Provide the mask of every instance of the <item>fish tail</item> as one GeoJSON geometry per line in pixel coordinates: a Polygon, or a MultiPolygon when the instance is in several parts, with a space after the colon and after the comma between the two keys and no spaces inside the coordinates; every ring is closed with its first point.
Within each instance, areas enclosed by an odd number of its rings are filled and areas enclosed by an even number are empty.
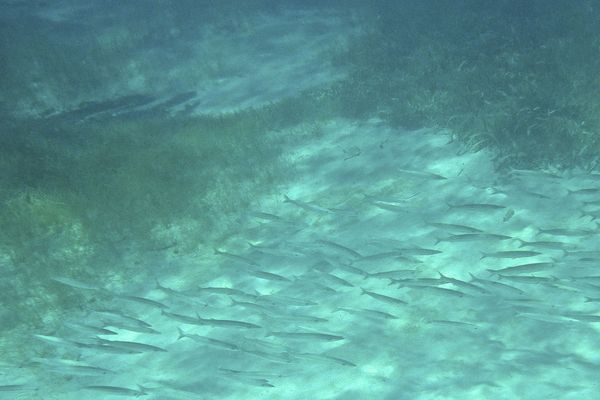
{"type": "Polygon", "coordinates": [[[444,281],[445,282],[449,282],[448,279],[449,278],[444,275],[439,271],[438,272],[438,273],[440,277],[440,279],[444,281]]]}

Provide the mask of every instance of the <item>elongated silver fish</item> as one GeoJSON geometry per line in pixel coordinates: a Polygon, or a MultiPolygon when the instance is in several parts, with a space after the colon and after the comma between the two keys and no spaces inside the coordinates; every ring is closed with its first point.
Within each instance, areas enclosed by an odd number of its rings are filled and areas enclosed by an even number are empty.
{"type": "Polygon", "coordinates": [[[409,211],[405,205],[397,203],[387,202],[381,201],[377,200],[379,201],[373,201],[370,203],[377,207],[388,211],[404,213],[409,212],[409,211]]]}
{"type": "Polygon", "coordinates": [[[317,242],[325,245],[338,251],[346,254],[354,258],[362,258],[362,255],[356,251],[348,247],[332,241],[319,239],[321,240],[317,240],[317,242]]]}
{"type": "Polygon", "coordinates": [[[389,278],[390,284],[387,286],[396,284],[400,287],[414,287],[431,286],[435,286],[444,284],[445,280],[441,278],[431,278],[397,279],[389,278]]]}
{"type": "Polygon", "coordinates": [[[498,274],[499,278],[502,280],[506,280],[518,283],[529,284],[551,284],[559,280],[554,277],[531,276],[509,275],[498,274]]]}
{"type": "Polygon", "coordinates": [[[111,320],[116,320],[126,322],[130,324],[142,327],[150,327],[152,325],[140,319],[124,313],[118,310],[102,309],[100,310],[94,310],[94,312],[101,315],[103,319],[111,320]]]}
{"type": "Polygon", "coordinates": [[[145,387],[138,386],[138,390],[122,387],[115,386],[93,385],[85,386],[84,389],[121,396],[128,396],[139,397],[148,394],[145,387]]]}
{"type": "Polygon", "coordinates": [[[538,228],[538,234],[545,234],[557,236],[578,237],[588,236],[596,234],[597,232],[592,230],[584,229],[568,229],[564,228],[544,229],[538,228]]]}
{"type": "Polygon", "coordinates": [[[38,390],[36,387],[24,385],[25,384],[13,384],[11,385],[0,385],[0,392],[12,392],[23,391],[34,390],[32,391],[38,390]]]}
{"type": "Polygon", "coordinates": [[[442,251],[438,250],[418,247],[414,247],[412,248],[401,248],[397,249],[401,254],[413,256],[423,256],[434,255],[442,253],[442,251]]]}
{"type": "Polygon", "coordinates": [[[480,328],[476,324],[468,322],[449,320],[428,320],[427,323],[432,324],[447,326],[469,328],[476,329],[480,328]]]}
{"type": "Polygon", "coordinates": [[[65,322],[64,325],[65,326],[76,331],[94,334],[95,335],[116,335],[117,333],[108,329],[91,325],[77,323],[65,322]]]}
{"type": "Polygon", "coordinates": [[[335,312],[342,311],[346,312],[350,314],[363,316],[380,319],[398,319],[398,317],[389,313],[377,310],[369,309],[355,309],[344,307],[340,307],[335,310],[335,312]]]}
{"type": "Polygon", "coordinates": [[[255,277],[260,279],[278,282],[291,282],[291,280],[284,276],[266,271],[256,270],[250,270],[249,269],[248,274],[255,276],[255,277]]]}
{"type": "Polygon", "coordinates": [[[572,189],[566,189],[568,193],[566,194],[571,195],[591,195],[600,193],[600,188],[596,187],[592,188],[572,189]]]}
{"type": "Polygon", "coordinates": [[[332,334],[315,332],[288,332],[276,331],[274,332],[268,332],[266,336],[268,337],[271,336],[288,339],[305,340],[331,341],[338,341],[346,339],[342,336],[332,334]]]}
{"type": "Polygon", "coordinates": [[[365,294],[379,301],[390,304],[397,305],[404,305],[408,303],[406,301],[397,298],[381,294],[375,292],[369,291],[363,288],[361,288],[361,294],[365,295],[365,294]]]}
{"type": "Polygon", "coordinates": [[[48,335],[34,334],[32,335],[37,339],[52,345],[55,346],[59,345],[60,346],[72,346],[75,344],[71,341],[60,337],[48,335]]]}
{"type": "Polygon", "coordinates": [[[195,317],[169,312],[162,310],[161,315],[163,315],[175,321],[190,325],[204,325],[195,317]]]}
{"type": "Polygon", "coordinates": [[[445,237],[441,237],[437,238],[435,244],[442,242],[460,242],[481,241],[485,241],[508,240],[513,238],[506,235],[495,234],[489,233],[466,233],[464,234],[458,234],[445,237]]]}
{"type": "Polygon", "coordinates": [[[320,361],[330,361],[336,363],[340,365],[351,367],[356,367],[357,365],[347,360],[341,358],[328,355],[324,354],[312,353],[294,353],[293,355],[298,358],[305,358],[320,361]]]}
{"type": "Polygon", "coordinates": [[[88,290],[98,290],[102,289],[99,286],[83,282],[72,278],[66,277],[56,276],[56,277],[49,278],[54,281],[73,288],[88,290]]]}
{"type": "Polygon", "coordinates": [[[142,352],[167,352],[167,350],[163,348],[156,346],[144,343],[129,341],[109,340],[98,338],[97,340],[100,344],[124,349],[127,350],[142,352]]]}
{"type": "Polygon", "coordinates": [[[206,325],[216,327],[223,327],[228,328],[226,327],[237,328],[245,328],[252,329],[261,328],[261,326],[251,323],[243,321],[234,320],[214,319],[209,319],[201,318],[197,313],[198,324],[202,325],[206,325]]]}
{"type": "Polygon", "coordinates": [[[281,217],[274,214],[263,212],[257,211],[255,212],[251,212],[249,215],[255,218],[267,221],[278,222],[284,221],[285,220],[281,217]]]}
{"type": "Polygon", "coordinates": [[[334,212],[327,208],[316,205],[312,203],[308,203],[295,199],[293,199],[284,194],[284,203],[290,203],[306,211],[316,212],[321,213],[331,214],[334,212]]]}
{"type": "Polygon", "coordinates": [[[520,247],[528,247],[541,248],[559,250],[566,250],[574,248],[573,244],[555,241],[527,241],[519,239],[515,239],[520,243],[520,247]]]}
{"type": "Polygon", "coordinates": [[[538,262],[536,263],[532,263],[516,265],[498,269],[487,269],[487,271],[497,274],[505,274],[503,275],[512,274],[529,273],[543,271],[551,269],[556,265],[552,262],[538,262]]]}
{"type": "Polygon", "coordinates": [[[220,294],[229,296],[233,296],[241,298],[254,299],[258,296],[250,294],[238,289],[231,288],[225,287],[198,287],[198,290],[202,293],[216,294],[220,294]]]}
{"type": "Polygon", "coordinates": [[[217,347],[235,351],[240,350],[240,347],[236,344],[208,337],[195,334],[186,333],[180,328],[178,328],[179,334],[178,340],[184,338],[188,338],[198,342],[205,343],[217,347]]]}
{"type": "Polygon", "coordinates": [[[485,286],[491,291],[496,293],[500,295],[513,296],[520,296],[526,294],[523,290],[506,284],[495,281],[490,280],[476,277],[471,273],[469,273],[472,279],[471,282],[475,282],[485,286]]]}
{"type": "Polygon", "coordinates": [[[119,295],[119,299],[120,298],[148,306],[159,309],[166,309],[170,307],[158,301],[143,297],[138,296],[126,295],[119,295]]]}
{"type": "Polygon", "coordinates": [[[501,251],[488,253],[483,251],[480,259],[489,258],[511,259],[518,258],[534,257],[535,256],[543,254],[536,251],[514,250],[516,251],[501,251]]]}
{"type": "Polygon", "coordinates": [[[237,370],[219,367],[218,370],[222,373],[232,375],[238,375],[257,378],[280,378],[286,376],[280,373],[275,373],[271,371],[249,370],[237,370]]]}
{"type": "Polygon", "coordinates": [[[342,286],[349,287],[354,287],[354,285],[348,281],[333,274],[324,272],[322,275],[324,279],[328,280],[332,283],[342,286]]]}
{"type": "Polygon", "coordinates": [[[319,304],[314,301],[306,298],[301,298],[289,296],[278,294],[274,294],[270,295],[264,295],[257,297],[256,302],[259,303],[265,303],[273,305],[288,306],[303,307],[314,306],[319,304]]]}
{"type": "Polygon", "coordinates": [[[473,227],[457,224],[446,223],[436,222],[428,222],[427,224],[434,227],[450,232],[463,233],[482,233],[483,231],[479,229],[473,227]]]}
{"type": "Polygon", "coordinates": [[[236,261],[238,261],[254,266],[258,266],[258,263],[251,259],[247,257],[240,255],[223,251],[220,250],[216,248],[214,248],[214,254],[217,255],[236,261]]]}
{"type": "Polygon", "coordinates": [[[462,288],[473,292],[477,292],[481,294],[489,294],[489,291],[479,286],[469,282],[467,282],[454,278],[443,275],[442,273],[438,271],[439,277],[445,281],[445,282],[453,284],[454,286],[462,288]]]}
{"type": "Polygon", "coordinates": [[[394,279],[401,279],[413,277],[417,274],[418,270],[416,269],[401,269],[397,270],[384,271],[369,273],[362,279],[372,278],[387,279],[391,278],[394,279]]]}
{"type": "Polygon", "coordinates": [[[506,206],[494,204],[482,203],[473,203],[455,204],[451,204],[447,203],[448,209],[456,210],[479,211],[488,211],[501,210],[506,208],[506,206]]]}
{"type": "Polygon", "coordinates": [[[48,370],[69,376],[80,376],[99,375],[114,374],[115,372],[111,370],[87,364],[72,360],[64,359],[47,359],[38,357],[34,357],[30,360],[35,363],[43,365],[48,370]]]}
{"type": "Polygon", "coordinates": [[[414,176],[420,178],[435,180],[446,180],[447,178],[441,175],[427,171],[423,171],[404,169],[398,169],[398,171],[402,173],[410,176],[414,176]]]}
{"type": "Polygon", "coordinates": [[[587,322],[593,322],[595,323],[600,322],[600,315],[589,314],[577,313],[564,313],[563,315],[567,317],[578,321],[587,322]]]}

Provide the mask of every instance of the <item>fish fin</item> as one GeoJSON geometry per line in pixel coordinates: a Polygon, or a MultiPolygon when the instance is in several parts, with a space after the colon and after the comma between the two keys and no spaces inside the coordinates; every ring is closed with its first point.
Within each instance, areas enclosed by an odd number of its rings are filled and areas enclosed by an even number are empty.
{"type": "Polygon", "coordinates": [[[137,395],[135,396],[138,397],[143,395],[147,395],[148,393],[149,388],[145,387],[141,385],[137,384],[138,389],[140,393],[137,395]]]}

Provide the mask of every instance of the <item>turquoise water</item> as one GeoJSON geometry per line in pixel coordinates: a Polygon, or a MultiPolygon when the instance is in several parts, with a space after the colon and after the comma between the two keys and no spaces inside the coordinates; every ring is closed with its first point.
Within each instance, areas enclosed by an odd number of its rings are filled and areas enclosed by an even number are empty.
{"type": "MultiPolygon", "coordinates": [[[[473,123],[462,130],[438,122],[448,110],[444,90],[432,91],[430,81],[412,80],[415,65],[436,63],[438,50],[406,67],[404,81],[420,82],[424,100],[407,91],[384,100],[369,77],[357,85],[353,42],[380,28],[381,10],[402,12],[401,6],[371,7],[253,3],[243,7],[181,3],[141,10],[133,6],[110,8],[93,3],[60,2],[53,5],[12,2],[3,5],[4,39],[17,36],[22,46],[2,46],[24,65],[8,69],[15,82],[30,82],[29,87],[3,82],[2,186],[1,283],[0,399],[398,399],[595,399],[598,395],[600,276],[598,234],[600,178],[590,154],[596,142],[581,142],[569,159],[573,139],[565,137],[562,148],[525,123],[530,116],[544,126],[534,102],[512,115],[520,127],[502,137],[491,128],[473,123]],[[46,45],[63,55],[90,46],[88,64],[34,64],[49,57],[34,51],[46,45]],[[438,111],[441,117],[423,117],[416,129],[413,117],[423,111],[438,111]],[[365,93],[373,97],[371,107],[359,104],[365,93]],[[128,25],[124,22],[137,13],[144,18],[128,25]],[[73,31],[93,41],[79,44],[73,31]],[[33,34],[18,27],[27,22],[33,34]]],[[[568,112],[543,109],[555,128],[560,133],[568,112]]],[[[383,67],[372,76],[389,76],[391,87],[399,72],[383,67]]],[[[449,68],[468,72],[472,59],[449,68]]],[[[513,44],[515,64],[523,49],[513,44]]]]}

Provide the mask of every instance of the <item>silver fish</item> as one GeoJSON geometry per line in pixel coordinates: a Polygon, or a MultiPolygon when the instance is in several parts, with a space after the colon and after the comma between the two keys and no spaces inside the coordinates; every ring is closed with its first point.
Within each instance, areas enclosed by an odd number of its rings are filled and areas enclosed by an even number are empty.
{"type": "Polygon", "coordinates": [[[232,320],[214,319],[208,319],[202,318],[197,314],[198,325],[206,325],[216,327],[246,328],[250,329],[261,328],[261,326],[251,323],[243,321],[232,320]]]}
{"type": "Polygon", "coordinates": [[[49,278],[54,281],[62,284],[68,286],[79,289],[90,290],[98,290],[102,289],[99,286],[90,284],[77,280],[67,277],[63,277],[57,276],[59,277],[55,277],[49,278]]]}
{"type": "Polygon", "coordinates": [[[188,338],[193,340],[197,342],[204,343],[217,347],[224,348],[228,350],[238,351],[240,348],[238,345],[228,342],[215,339],[208,337],[195,334],[186,333],[180,328],[178,328],[179,336],[177,340],[184,338],[188,338]]]}
{"type": "Polygon", "coordinates": [[[535,256],[543,254],[536,251],[525,251],[517,250],[515,251],[502,251],[487,253],[482,251],[482,255],[480,259],[489,258],[511,259],[518,258],[534,257],[535,256]]]}
{"type": "Polygon", "coordinates": [[[331,248],[346,254],[354,258],[362,258],[362,255],[356,251],[348,247],[332,241],[326,240],[317,240],[317,242],[325,245],[331,248]]]}
{"type": "Polygon", "coordinates": [[[338,341],[346,339],[342,336],[327,333],[309,332],[280,332],[268,332],[266,336],[268,337],[271,336],[282,338],[300,340],[307,340],[330,341],[338,341]]]}
{"type": "Polygon", "coordinates": [[[550,284],[558,281],[558,278],[552,277],[530,276],[509,275],[505,275],[499,274],[499,279],[506,280],[518,283],[531,284],[550,284]]]}
{"type": "Polygon", "coordinates": [[[545,234],[557,236],[578,237],[588,236],[596,234],[598,232],[586,229],[568,229],[560,228],[548,229],[544,229],[538,228],[538,234],[545,234]]]}
{"type": "Polygon", "coordinates": [[[258,263],[244,256],[223,251],[220,250],[216,248],[213,248],[214,254],[217,255],[236,261],[240,261],[247,264],[254,266],[258,266],[258,263]]]}
{"type": "Polygon", "coordinates": [[[167,350],[163,348],[149,344],[129,341],[109,340],[98,338],[97,340],[99,344],[120,348],[127,350],[135,351],[140,352],[167,352],[167,350]]]}
{"type": "Polygon", "coordinates": [[[306,211],[331,214],[333,213],[333,211],[327,208],[322,207],[314,204],[301,201],[296,199],[292,199],[286,195],[284,195],[284,199],[285,197],[284,203],[290,203],[306,211]]]}
{"type": "Polygon", "coordinates": [[[255,270],[250,270],[246,272],[260,279],[279,282],[291,282],[291,280],[281,275],[265,271],[255,270]]]}
{"type": "Polygon", "coordinates": [[[450,232],[465,233],[482,233],[483,231],[479,229],[472,227],[463,225],[446,223],[436,222],[428,222],[427,224],[434,227],[450,232]]]}
{"type": "Polygon", "coordinates": [[[122,387],[113,386],[95,385],[85,386],[84,389],[121,396],[130,396],[139,397],[147,394],[146,389],[138,385],[138,390],[122,387]]]}
{"type": "Polygon", "coordinates": [[[379,301],[390,304],[397,305],[405,305],[408,303],[404,301],[403,300],[374,292],[361,288],[361,294],[365,294],[379,301]]]}
{"type": "Polygon", "coordinates": [[[472,203],[456,204],[452,204],[446,203],[450,210],[456,210],[479,211],[491,211],[505,209],[506,206],[494,204],[482,203],[472,203]]]}
{"type": "Polygon", "coordinates": [[[542,271],[551,269],[556,265],[552,262],[539,262],[535,263],[522,264],[498,269],[487,269],[487,271],[497,274],[512,274],[529,273],[542,271]]]}
{"type": "Polygon", "coordinates": [[[150,299],[143,297],[127,295],[119,295],[119,299],[120,298],[142,304],[152,307],[160,309],[166,309],[170,307],[158,301],[150,299]]]}

